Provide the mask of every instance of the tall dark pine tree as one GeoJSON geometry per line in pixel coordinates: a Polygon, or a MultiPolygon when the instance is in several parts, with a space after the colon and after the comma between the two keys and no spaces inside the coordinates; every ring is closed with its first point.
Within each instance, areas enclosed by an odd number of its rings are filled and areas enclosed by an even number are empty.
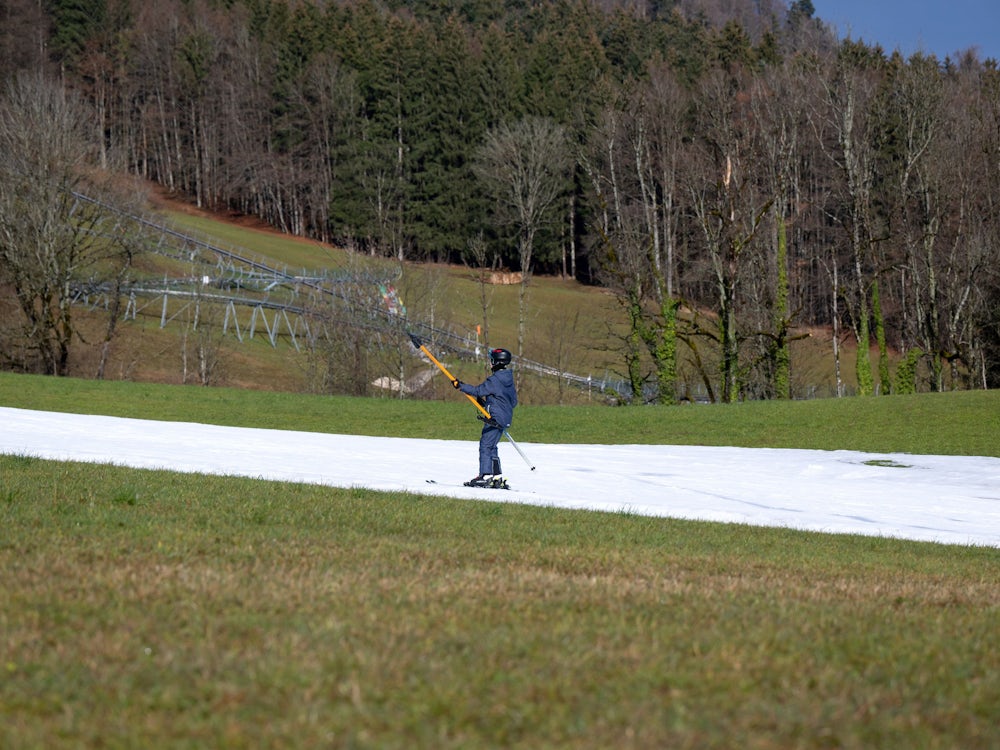
{"type": "Polygon", "coordinates": [[[62,60],[74,60],[80,55],[91,36],[101,29],[106,19],[107,11],[107,0],[51,0],[48,4],[52,18],[53,28],[49,44],[54,53],[62,60]]]}
{"type": "Polygon", "coordinates": [[[476,198],[479,192],[471,167],[473,151],[481,139],[485,128],[481,107],[475,98],[479,63],[468,48],[468,38],[460,24],[451,16],[434,31],[424,35],[412,75],[408,76],[406,88],[409,172],[413,191],[407,212],[407,226],[413,238],[414,250],[419,257],[446,260],[458,257],[470,238],[479,232],[483,220],[482,201],[476,198]]]}

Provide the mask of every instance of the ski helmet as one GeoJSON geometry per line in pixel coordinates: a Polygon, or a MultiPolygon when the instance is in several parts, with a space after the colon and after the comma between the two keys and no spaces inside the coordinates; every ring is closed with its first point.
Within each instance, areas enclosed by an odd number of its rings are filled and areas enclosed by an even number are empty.
{"type": "Polygon", "coordinates": [[[502,348],[494,348],[489,353],[489,357],[491,366],[494,370],[502,368],[510,365],[512,358],[511,352],[502,348]]]}

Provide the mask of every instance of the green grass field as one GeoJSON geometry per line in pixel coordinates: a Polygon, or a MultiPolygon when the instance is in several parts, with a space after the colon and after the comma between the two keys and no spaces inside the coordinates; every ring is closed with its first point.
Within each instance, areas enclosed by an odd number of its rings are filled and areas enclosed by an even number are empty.
{"type": "MultiPolygon", "coordinates": [[[[675,748],[993,748],[1000,745],[1000,550],[478,502],[1,456],[0,469],[0,747],[675,748]]],[[[998,455],[1000,399],[993,391],[934,395],[684,408],[527,407],[519,411],[516,436],[522,441],[647,442],[836,448],[902,452],[998,455]]],[[[468,429],[469,407],[460,403],[338,398],[128,383],[63,380],[0,374],[0,402],[3,406],[359,434],[447,437],[468,429]]]]}

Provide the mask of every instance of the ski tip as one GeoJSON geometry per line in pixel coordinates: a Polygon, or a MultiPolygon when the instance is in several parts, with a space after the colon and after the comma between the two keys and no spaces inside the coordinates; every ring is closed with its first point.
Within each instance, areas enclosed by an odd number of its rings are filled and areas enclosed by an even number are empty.
{"type": "Polygon", "coordinates": [[[410,339],[414,346],[418,348],[422,347],[422,342],[416,335],[412,333],[408,333],[410,339]]]}

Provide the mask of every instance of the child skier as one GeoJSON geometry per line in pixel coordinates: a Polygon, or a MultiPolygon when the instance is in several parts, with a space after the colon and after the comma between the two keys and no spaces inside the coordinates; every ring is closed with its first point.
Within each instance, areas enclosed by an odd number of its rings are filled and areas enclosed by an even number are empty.
{"type": "Polygon", "coordinates": [[[484,422],[479,447],[479,475],[465,483],[466,486],[510,489],[502,475],[498,449],[498,444],[506,428],[511,427],[513,411],[517,404],[517,394],[512,373],[506,368],[511,364],[512,356],[507,349],[497,348],[488,352],[492,373],[482,384],[474,386],[460,382],[457,378],[452,381],[453,386],[464,393],[477,398],[490,414],[490,419],[480,416],[484,422]]]}

